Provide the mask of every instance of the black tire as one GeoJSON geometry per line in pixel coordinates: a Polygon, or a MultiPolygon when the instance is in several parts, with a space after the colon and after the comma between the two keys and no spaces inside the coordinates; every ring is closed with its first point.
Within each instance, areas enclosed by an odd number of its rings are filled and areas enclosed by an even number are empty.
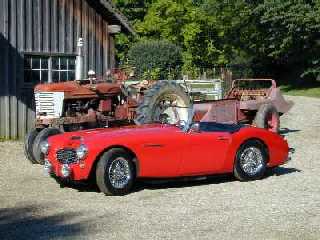
{"type": "Polygon", "coordinates": [[[260,141],[256,140],[248,140],[248,141],[242,144],[238,150],[236,156],[234,166],[234,175],[238,180],[243,181],[257,180],[262,178],[264,176],[267,166],[268,156],[268,152],[264,145],[260,141]],[[258,166],[255,167],[256,171],[252,172],[248,171],[244,166],[244,161],[246,161],[241,159],[246,155],[242,155],[244,154],[248,154],[251,149],[254,149],[260,152],[261,155],[255,155],[257,156],[261,156],[261,161],[259,161],[259,165],[257,164],[258,166]]]}
{"type": "Polygon", "coordinates": [[[44,163],[44,158],[43,154],[40,149],[40,143],[48,138],[48,137],[62,133],[62,132],[60,129],[56,128],[43,128],[45,129],[41,130],[37,136],[34,141],[33,148],[33,153],[36,163],[43,165],[44,163]]]}
{"type": "Polygon", "coordinates": [[[40,130],[38,129],[32,129],[32,130],[28,132],[29,133],[25,136],[24,147],[24,152],[26,157],[32,164],[36,164],[37,162],[33,154],[33,146],[35,139],[37,136],[40,130]]]}
{"type": "Polygon", "coordinates": [[[280,128],[280,119],[279,114],[277,110],[274,105],[270,104],[265,104],[260,106],[254,120],[254,123],[257,127],[262,128],[278,133],[280,128]],[[271,125],[268,122],[268,120],[271,115],[273,118],[271,125]]]}
{"type": "MultiPolygon", "coordinates": [[[[178,107],[179,111],[183,111],[184,116],[178,116],[179,120],[183,120],[187,121],[189,117],[190,111],[187,110],[191,105],[189,96],[187,95],[185,91],[180,85],[173,81],[159,81],[146,91],[145,92],[143,101],[138,107],[136,111],[136,115],[135,122],[137,124],[143,124],[157,122],[166,122],[166,118],[168,118],[167,114],[158,115],[157,111],[157,107],[164,98],[169,96],[175,98],[180,102],[178,107]]],[[[177,121],[173,122],[168,123],[176,123],[177,121]]]]}
{"type": "Polygon", "coordinates": [[[121,148],[114,148],[104,153],[99,160],[97,164],[96,171],[96,181],[97,185],[101,192],[107,195],[123,195],[128,194],[131,190],[134,184],[136,177],[136,173],[135,166],[133,162],[133,157],[125,150],[121,148]],[[128,169],[128,176],[129,176],[127,181],[124,185],[119,187],[115,187],[111,182],[110,177],[111,165],[115,163],[119,158],[127,163],[128,169]]]}

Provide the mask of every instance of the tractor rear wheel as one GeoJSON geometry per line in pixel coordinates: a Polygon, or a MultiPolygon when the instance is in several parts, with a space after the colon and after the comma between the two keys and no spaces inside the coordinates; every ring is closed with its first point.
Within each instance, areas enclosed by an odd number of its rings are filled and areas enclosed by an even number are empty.
{"type": "Polygon", "coordinates": [[[255,117],[254,122],[255,125],[260,128],[264,128],[270,131],[278,133],[280,128],[280,119],[279,114],[276,108],[271,104],[265,104],[261,106],[260,107],[255,117]]]}
{"type": "Polygon", "coordinates": [[[40,143],[43,141],[47,140],[48,137],[62,133],[61,129],[49,127],[51,128],[45,128],[39,132],[39,133],[35,139],[34,141],[33,148],[33,153],[35,160],[36,163],[43,165],[44,163],[44,156],[40,149],[40,143]]]}
{"type": "Polygon", "coordinates": [[[181,86],[173,81],[160,81],[155,84],[149,89],[145,91],[143,102],[139,105],[136,112],[135,124],[141,124],[157,122],[165,123],[174,124],[182,120],[186,122],[189,120],[189,116],[190,112],[189,109],[191,105],[189,97],[181,86]]]}
{"type": "Polygon", "coordinates": [[[39,133],[40,130],[38,129],[31,129],[33,130],[29,131],[25,138],[24,145],[24,152],[26,157],[32,164],[36,164],[37,162],[33,154],[33,146],[35,139],[39,133]]]}

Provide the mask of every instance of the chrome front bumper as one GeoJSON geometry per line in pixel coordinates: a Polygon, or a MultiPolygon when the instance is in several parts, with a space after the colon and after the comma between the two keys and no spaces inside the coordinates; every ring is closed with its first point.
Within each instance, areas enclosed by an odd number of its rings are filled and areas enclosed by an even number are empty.
{"type": "MultiPolygon", "coordinates": [[[[59,169],[60,173],[63,178],[67,178],[70,177],[71,173],[71,169],[69,165],[67,164],[62,164],[60,168],[59,169]]],[[[54,173],[52,164],[46,159],[45,158],[44,168],[44,172],[45,176],[49,176],[56,175],[56,173],[54,173]]]]}

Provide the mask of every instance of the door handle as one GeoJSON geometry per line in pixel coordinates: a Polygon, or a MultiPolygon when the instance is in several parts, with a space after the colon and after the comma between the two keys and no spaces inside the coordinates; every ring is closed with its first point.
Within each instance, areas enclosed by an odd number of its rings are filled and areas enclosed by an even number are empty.
{"type": "Polygon", "coordinates": [[[165,145],[159,144],[144,144],[144,147],[162,147],[165,145]]]}
{"type": "Polygon", "coordinates": [[[229,140],[229,137],[223,136],[218,136],[217,138],[218,140],[225,141],[229,140]]]}

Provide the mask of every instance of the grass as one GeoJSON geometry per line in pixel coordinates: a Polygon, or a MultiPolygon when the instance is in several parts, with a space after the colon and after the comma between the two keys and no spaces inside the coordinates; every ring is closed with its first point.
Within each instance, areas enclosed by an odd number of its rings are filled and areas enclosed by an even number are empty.
{"type": "Polygon", "coordinates": [[[305,86],[300,86],[284,85],[280,86],[282,92],[287,95],[298,96],[303,96],[320,98],[320,84],[315,84],[317,85],[305,86]]]}
{"type": "Polygon", "coordinates": [[[9,138],[1,137],[0,135],[0,142],[11,141],[18,141],[21,139],[15,138],[9,138]]]}

